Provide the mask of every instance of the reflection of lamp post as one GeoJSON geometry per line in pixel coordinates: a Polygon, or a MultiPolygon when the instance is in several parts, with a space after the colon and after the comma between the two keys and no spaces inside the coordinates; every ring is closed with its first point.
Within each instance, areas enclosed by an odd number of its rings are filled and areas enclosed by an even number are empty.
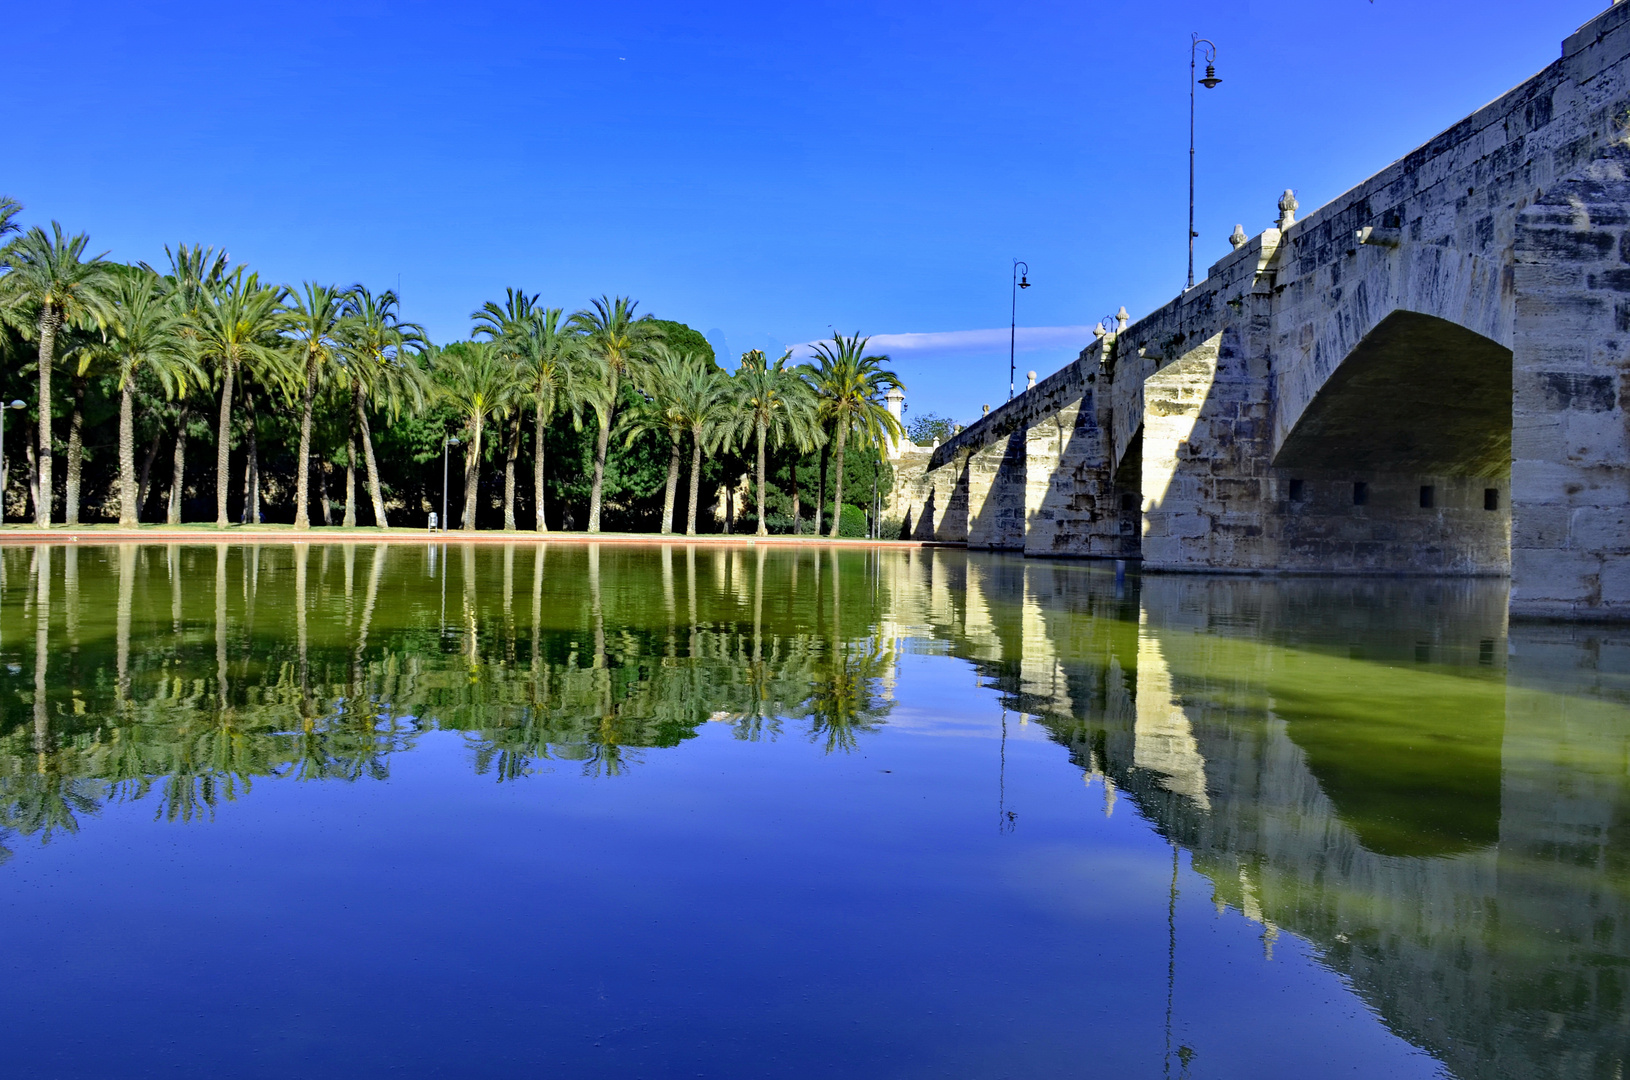
{"type": "MultiPolygon", "coordinates": [[[[26,408],[26,403],[20,399],[16,399],[0,407],[0,478],[6,477],[3,436],[4,430],[4,410],[20,410],[26,408]]],[[[0,521],[3,521],[4,513],[4,491],[0,488],[0,521]]]]}
{"type": "Polygon", "coordinates": [[[444,441],[444,470],[440,530],[447,531],[447,497],[448,475],[448,447],[460,445],[460,440],[455,437],[447,437],[444,441]]]}
{"type": "Polygon", "coordinates": [[[1195,98],[1194,87],[1197,56],[1203,45],[1207,63],[1205,77],[1196,81],[1211,90],[1223,81],[1215,75],[1216,46],[1194,32],[1192,36],[1191,53],[1190,114],[1189,222],[1187,287],[1192,288],[1194,284],[1194,240],[1197,235],[1194,228],[1195,98]]]}
{"type": "Polygon", "coordinates": [[[1018,290],[1030,288],[1030,284],[1027,280],[1028,267],[1026,263],[1016,259],[1013,262],[1013,280],[1010,331],[1010,391],[1009,400],[1011,401],[1015,394],[1016,372],[1015,356],[1016,336],[1016,298],[1018,290]]]}

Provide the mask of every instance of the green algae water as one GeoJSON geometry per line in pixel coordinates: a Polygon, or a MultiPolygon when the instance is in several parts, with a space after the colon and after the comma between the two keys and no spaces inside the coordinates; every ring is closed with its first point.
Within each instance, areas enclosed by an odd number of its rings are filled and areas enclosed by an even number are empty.
{"type": "Polygon", "coordinates": [[[936,550],[481,543],[222,546],[68,545],[0,548],[0,967],[7,1073],[18,1076],[1124,1077],[1623,1077],[1630,1020],[1630,630],[1507,623],[1503,582],[1121,578],[1108,566],[936,550]]]}

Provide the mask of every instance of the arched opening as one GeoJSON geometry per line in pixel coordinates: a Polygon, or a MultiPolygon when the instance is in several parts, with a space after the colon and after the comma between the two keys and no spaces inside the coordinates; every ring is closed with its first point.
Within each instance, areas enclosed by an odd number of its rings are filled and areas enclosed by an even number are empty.
{"type": "Polygon", "coordinates": [[[1509,484],[1512,440],[1512,353],[1505,346],[1457,324],[1418,312],[1395,311],[1380,322],[1345,358],[1305,408],[1272,460],[1283,568],[1411,573],[1505,574],[1510,568],[1509,484]]]}
{"type": "Polygon", "coordinates": [[[1502,345],[1452,322],[1415,312],[1395,311],[1380,322],[1330,376],[1286,437],[1274,461],[1277,467],[1354,472],[1409,473],[1505,479],[1510,476],[1511,442],[1512,352],[1502,345]]]}

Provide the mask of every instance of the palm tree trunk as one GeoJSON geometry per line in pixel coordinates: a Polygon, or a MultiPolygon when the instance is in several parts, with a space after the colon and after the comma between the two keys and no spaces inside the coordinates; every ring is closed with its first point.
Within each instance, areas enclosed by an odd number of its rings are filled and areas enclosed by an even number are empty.
{"type": "Polygon", "coordinates": [[[681,432],[671,431],[672,445],[665,494],[665,498],[660,530],[661,535],[670,535],[673,531],[673,521],[678,483],[681,465],[681,432]]]}
{"type": "Polygon", "coordinates": [[[233,380],[235,375],[235,365],[230,361],[223,364],[217,440],[216,485],[217,518],[216,523],[218,528],[226,528],[230,524],[227,512],[229,478],[233,380]]]}
{"type": "Polygon", "coordinates": [[[766,476],[766,428],[764,422],[760,419],[756,430],[757,442],[756,469],[757,491],[757,524],[756,535],[768,535],[766,519],[765,494],[766,476]]]}
{"type": "Polygon", "coordinates": [[[465,448],[464,471],[464,503],[461,528],[466,531],[474,531],[479,489],[478,471],[482,447],[483,422],[484,418],[481,413],[477,412],[470,417],[471,436],[465,448]]]}
{"type": "Polygon", "coordinates": [[[371,435],[370,425],[359,387],[356,402],[358,423],[366,468],[367,482],[375,518],[375,525],[380,529],[388,528],[387,514],[383,500],[371,435]]]}
{"type": "Polygon", "coordinates": [[[38,354],[39,394],[38,458],[36,466],[37,488],[35,511],[35,522],[38,527],[48,527],[51,523],[52,488],[51,399],[51,375],[54,358],[55,338],[60,319],[55,306],[49,303],[42,306],[38,322],[39,337],[38,354]]]}
{"type": "Polygon", "coordinates": [[[822,443],[818,473],[817,500],[815,505],[813,534],[817,537],[821,535],[827,475],[829,470],[830,443],[822,443]]]}
{"type": "Polygon", "coordinates": [[[695,536],[699,494],[702,450],[699,430],[692,429],[693,451],[691,464],[686,535],[695,536]]]}
{"type": "Polygon", "coordinates": [[[513,532],[516,528],[514,508],[515,500],[515,470],[518,457],[521,428],[521,419],[517,414],[510,436],[505,468],[504,517],[504,530],[513,532]]]}
{"type": "Polygon", "coordinates": [[[355,484],[357,454],[356,449],[355,414],[353,413],[352,431],[347,446],[347,457],[345,499],[345,510],[342,521],[343,527],[354,528],[357,522],[356,509],[356,482],[355,484]]]}
{"type": "Polygon", "coordinates": [[[541,394],[536,406],[535,417],[534,487],[536,532],[548,532],[545,515],[545,429],[546,419],[544,403],[541,394]]]}
{"type": "Polygon", "coordinates": [[[40,505],[37,454],[35,443],[31,439],[26,446],[26,457],[28,468],[29,498],[33,505],[33,510],[37,520],[40,505]]]}
{"type": "Polygon", "coordinates": [[[314,466],[318,469],[319,481],[320,505],[322,512],[322,519],[325,526],[332,526],[332,516],[331,501],[328,488],[328,478],[330,467],[327,462],[321,462],[314,466]]]}
{"type": "Polygon", "coordinates": [[[834,496],[832,519],[829,535],[832,539],[839,537],[841,526],[842,491],[843,485],[845,449],[847,430],[847,424],[840,422],[838,427],[835,451],[833,455],[833,462],[835,473],[833,484],[834,496]]]}
{"type": "Polygon", "coordinates": [[[161,425],[155,424],[154,435],[145,454],[140,474],[137,496],[137,514],[138,522],[145,514],[147,504],[152,492],[151,474],[162,440],[163,429],[161,425]]]}
{"type": "Polygon", "coordinates": [[[247,451],[245,470],[242,521],[247,524],[258,525],[260,521],[257,418],[255,412],[253,395],[245,392],[245,421],[247,441],[247,451]]]}
{"type": "Polygon", "coordinates": [[[305,374],[305,382],[302,393],[302,414],[298,458],[294,529],[306,529],[311,526],[308,506],[310,494],[309,484],[311,447],[317,367],[315,354],[309,354],[305,374]]]}
{"type": "Polygon", "coordinates": [[[67,453],[67,465],[65,481],[65,524],[79,525],[80,493],[82,470],[83,428],[83,407],[87,380],[86,376],[76,374],[72,379],[73,397],[67,453]]]}
{"type": "MultiPolygon", "coordinates": [[[[133,412],[134,402],[133,379],[127,374],[121,389],[119,428],[120,496],[120,515],[119,524],[123,527],[134,527],[139,521],[139,501],[135,471],[134,422],[133,412]]],[[[145,489],[146,476],[144,472],[141,488],[145,489]]]]}
{"type": "Polygon", "coordinates": [[[611,426],[615,413],[618,389],[618,377],[614,368],[610,380],[609,390],[605,411],[600,420],[593,474],[589,515],[588,532],[597,534],[600,530],[604,474],[611,426]]]}
{"type": "Polygon", "coordinates": [[[178,414],[177,430],[173,455],[173,473],[166,519],[168,525],[180,525],[182,518],[182,502],[184,494],[185,456],[186,451],[187,425],[190,418],[190,409],[184,404],[178,414]]]}
{"type": "Polygon", "coordinates": [[[792,530],[795,535],[799,533],[801,524],[800,517],[800,495],[798,485],[798,464],[796,456],[791,463],[792,492],[791,505],[792,530]]]}

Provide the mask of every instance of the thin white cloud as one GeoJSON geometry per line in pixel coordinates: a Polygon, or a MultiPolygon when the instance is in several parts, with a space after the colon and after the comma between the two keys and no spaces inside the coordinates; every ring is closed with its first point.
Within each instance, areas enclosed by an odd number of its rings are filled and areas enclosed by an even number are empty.
{"type": "MultiPolygon", "coordinates": [[[[869,351],[898,355],[920,353],[948,354],[963,353],[985,353],[1008,350],[1010,336],[1010,328],[997,328],[921,333],[876,334],[870,337],[869,351]]],[[[1014,336],[1017,350],[1021,352],[1041,350],[1080,349],[1093,341],[1093,326],[1056,326],[1052,327],[1018,327],[1014,336]]],[[[795,355],[801,359],[811,354],[814,342],[795,346],[795,355]]]]}

